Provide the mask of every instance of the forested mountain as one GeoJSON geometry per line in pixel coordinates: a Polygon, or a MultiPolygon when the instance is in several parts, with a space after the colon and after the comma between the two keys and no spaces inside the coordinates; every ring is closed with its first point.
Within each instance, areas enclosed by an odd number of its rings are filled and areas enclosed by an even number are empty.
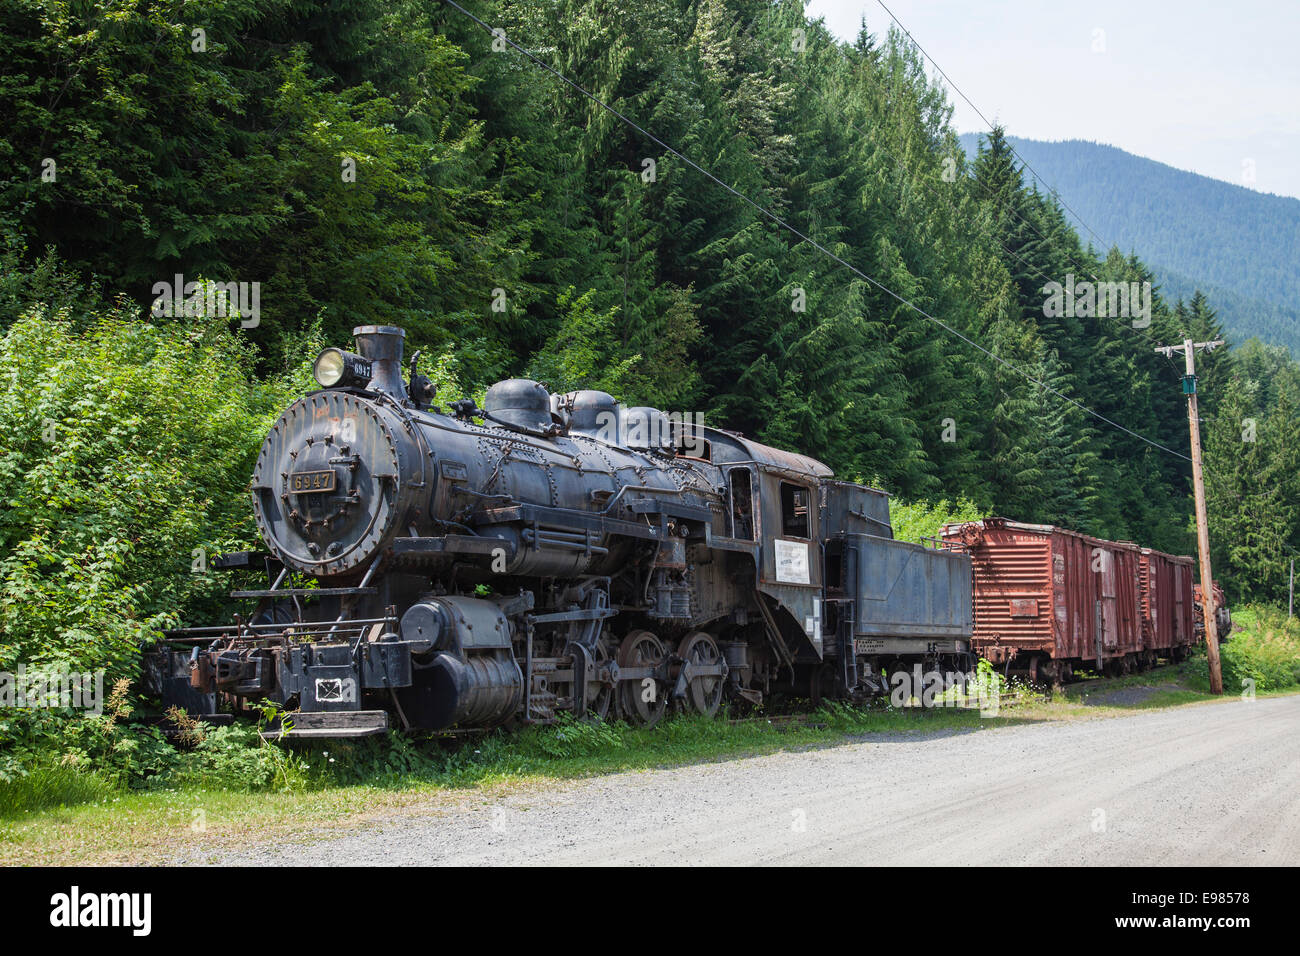
{"type": "MultiPolygon", "coordinates": [[[[1219,334],[1218,319],[1204,297],[1151,299],[1150,322],[1046,307],[1043,285],[1071,274],[1139,284],[1154,278],[1145,247],[1091,251],[1053,200],[1027,184],[1000,130],[968,162],[921,56],[878,22],[841,44],[795,2],[748,0],[468,0],[474,14],[859,271],[855,273],[541,69],[453,8],[430,0],[139,0],[96,4],[6,0],[0,7],[0,328],[6,328],[0,466],[15,503],[0,519],[0,569],[8,595],[41,595],[54,560],[75,603],[80,543],[91,526],[114,532],[102,582],[144,594],[171,568],[185,574],[190,547],[234,536],[228,491],[247,481],[248,456],[225,425],[201,417],[192,428],[169,409],[237,403],[249,438],[315,344],[344,344],[354,324],[403,324],[411,350],[434,358],[444,392],[475,392],[501,376],[531,374],[555,389],[594,386],[822,458],[843,476],[871,481],[907,499],[970,499],[979,509],[1189,552],[1188,439],[1179,369],[1152,350],[1157,343],[1219,334]],[[260,283],[260,323],[151,316],[155,284],[174,277],[260,283]],[[134,408],[120,394],[140,387],[150,419],[74,447],[42,442],[41,423],[73,431],[91,408],[134,408]],[[247,394],[207,391],[173,364],[209,341],[248,364],[247,394]],[[153,467],[167,476],[148,517],[95,504],[98,485],[132,488],[153,467]],[[176,441],[139,441],[138,429],[176,430],[176,441]],[[215,461],[204,437],[210,430],[225,450],[215,461]]],[[[1235,481],[1216,502],[1224,575],[1244,588],[1275,591],[1283,554],[1300,546],[1300,477],[1295,368],[1286,357],[1255,347],[1245,362],[1223,351],[1203,358],[1207,416],[1233,381],[1231,416],[1258,419],[1258,441],[1241,455],[1240,423],[1226,417],[1210,451],[1235,481]]]]}
{"type": "MultiPolygon", "coordinates": [[[[1081,140],[1046,142],[1010,137],[1015,150],[1105,242],[1139,253],[1158,277],[1166,300],[1187,299],[1198,289],[1204,293],[1235,344],[1253,337],[1288,348],[1300,357],[1300,273],[1296,260],[1300,245],[1300,199],[1263,193],[1179,169],[1109,146],[1081,140]]],[[[975,156],[979,136],[966,133],[960,138],[969,156],[975,156]]],[[[1097,239],[1070,216],[1073,227],[1095,246],[1097,239]]]]}

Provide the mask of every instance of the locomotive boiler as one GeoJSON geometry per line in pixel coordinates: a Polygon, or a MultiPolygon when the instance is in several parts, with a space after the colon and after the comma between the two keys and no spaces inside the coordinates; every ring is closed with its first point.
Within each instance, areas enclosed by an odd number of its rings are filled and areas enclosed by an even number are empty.
{"type": "Polygon", "coordinates": [[[537,382],[514,378],[488,388],[482,408],[467,399],[439,408],[414,359],[404,379],[402,329],[370,326],[354,329],[355,351],[327,348],[316,360],[317,389],[289,405],[266,437],[251,478],[252,505],[266,551],[223,556],[221,566],[265,569],[266,587],[232,593],[257,605],[231,624],[169,632],[149,661],[158,692],[194,714],[270,699],[290,713],[282,729],[292,736],[360,736],[397,728],[443,730],[553,721],[565,711],[654,724],[670,705],[712,716],[725,700],[751,707],[773,694],[863,699],[886,691],[884,672],[914,662],[967,670],[972,624],[970,557],[893,540],[885,493],[838,479],[821,462],[651,408],[624,407],[607,393],[589,390],[554,395],[537,382]]]}

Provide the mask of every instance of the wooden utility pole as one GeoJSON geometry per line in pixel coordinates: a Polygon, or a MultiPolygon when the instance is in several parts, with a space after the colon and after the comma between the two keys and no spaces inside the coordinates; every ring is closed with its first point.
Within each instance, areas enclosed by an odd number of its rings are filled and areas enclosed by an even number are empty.
{"type": "Polygon", "coordinates": [[[1223,694],[1222,678],[1216,620],[1216,611],[1211,570],[1197,399],[1194,354],[1199,349],[1211,350],[1225,343],[1220,341],[1196,343],[1187,338],[1181,345],[1157,347],[1155,351],[1169,357],[1175,351],[1184,351],[1187,369],[1183,381],[1183,391],[1187,395],[1198,544],[1203,610],[1211,693],[1223,694]]]}

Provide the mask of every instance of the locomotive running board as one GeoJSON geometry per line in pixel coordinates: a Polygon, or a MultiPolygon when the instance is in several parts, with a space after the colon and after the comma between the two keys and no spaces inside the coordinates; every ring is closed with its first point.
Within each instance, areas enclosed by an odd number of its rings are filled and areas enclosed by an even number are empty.
{"type": "Polygon", "coordinates": [[[315,712],[299,712],[288,714],[289,729],[283,732],[280,721],[274,722],[262,733],[262,737],[269,740],[288,738],[310,739],[315,738],[355,738],[385,733],[389,725],[388,716],[385,711],[319,711],[315,712]]]}

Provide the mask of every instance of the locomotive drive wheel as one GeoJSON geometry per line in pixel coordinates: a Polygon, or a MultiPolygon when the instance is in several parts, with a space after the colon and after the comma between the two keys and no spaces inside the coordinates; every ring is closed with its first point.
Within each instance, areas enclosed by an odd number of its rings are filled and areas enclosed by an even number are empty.
{"type": "MultiPolygon", "coordinates": [[[[667,702],[665,690],[660,682],[654,680],[652,701],[644,699],[650,689],[639,680],[619,681],[618,696],[621,714],[630,721],[649,728],[657,723],[665,711],[667,702]]],[[[625,637],[619,648],[617,660],[620,667],[656,667],[661,663],[666,651],[657,636],[647,630],[634,630],[625,637]]]]}
{"type": "MultiPolygon", "coordinates": [[[[723,679],[716,676],[700,676],[688,682],[685,693],[685,701],[688,707],[697,713],[711,717],[715,715],[720,705],[723,691],[723,679]]],[[[714,639],[706,632],[698,631],[686,635],[678,645],[677,656],[689,663],[704,666],[714,666],[720,662],[722,655],[714,639]]]]}
{"type": "MultiPolygon", "coordinates": [[[[588,708],[587,714],[603,721],[609,716],[610,704],[613,697],[613,688],[608,686],[602,686],[588,708]]],[[[598,666],[610,660],[609,651],[603,642],[597,642],[594,659],[598,666]]]]}

